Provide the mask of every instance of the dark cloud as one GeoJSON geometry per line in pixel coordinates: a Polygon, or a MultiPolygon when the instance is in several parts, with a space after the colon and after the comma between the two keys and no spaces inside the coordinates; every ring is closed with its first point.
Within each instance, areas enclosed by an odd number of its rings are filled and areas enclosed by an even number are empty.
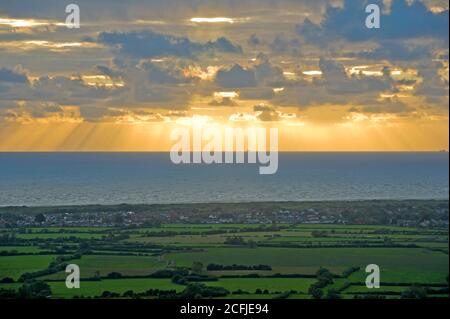
{"type": "Polygon", "coordinates": [[[219,52],[232,53],[243,53],[241,46],[233,44],[231,41],[224,37],[220,37],[215,41],[210,41],[203,45],[201,51],[204,50],[215,50],[219,52]]]}
{"type": "Polygon", "coordinates": [[[55,103],[47,102],[40,103],[32,102],[27,102],[22,108],[27,109],[34,118],[44,118],[50,116],[48,115],[52,115],[60,113],[62,114],[64,111],[61,105],[55,103]]]}
{"type": "Polygon", "coordinates": [[[101,65],[96,65],[92,70],[94,74],[97,74],[109,76],[109,77],[114,78],[122,76],[123,74],[116,69],[113,68],[109,66],[101,65]]]}
{"type": "Polygon", "coordinates": [[[426,63],[422,64],[418,67],[419,76],[423,79],[418,85],[414,93],[417,96],[424,96],[427,102],[431,104],[435,104],[439,106],[448,108],[449,104],[448,100],[449,94],[449,86],[448,77],[446,78],[439,74],[442,67],[441,63],[435,62],[426,63]]]}
{"type": "Polygon", "coordinates": [[[364,103],[371,103],[376,100],[380,92],[387,92],[393,90],[393,82],[387,71],[384,76],[379,78],[359,76],[358,75],[350,76],[346,74],[344,66],[340,63],[322,58],[319,64],[320,68],[323,73],[322,78],[311,81],[301,80],[287,84],[285,90],[276,95],[273,100],[273,103],[278,105],[306,107],[323,104],[338,104],[345,105],[349,103],[361,104],[364,103]]]}
{"type": "Polygon", "coordinates": [[[130,95],[125,95],[125,99],[117,100],[123,105],[131,107],[142,107],[144,106],[149,107],[173,109],[186,109],[191,98],[191,94],[190,90],[182,87],[164,86],[149,86],[144,83],[142,84],[136,84],[130,92],[130,95]]]}
{"type": "Polygon", "coordinates": [[[103,107],[93,106],[83,106],[81,107],[80,108],[80,113],[81,115],[85,120],[94,122],[99,120],[108,114],[108,109],[103,107]]]}
{"type": "Polygon", "coordinates": [[[383,100],[374,102],[371,104],[358,107],[350,108],[349,112],[367,113],[378,114],[386,113],[395,114],[406,114],[410,113],[416,109],[410,106],[396,98],[388,98],[383,100]]]}
{"type": "Polygon", "coordinates": [[[27,101],[23,102],[8,102],[7,106],[2,110],[0,106],[0,118],[2,118],[11,121],[20,121],[32,119],[44,119],[53,117],[66,118],[71,118],[75,115],[70,112],[65,111],[63,107],[57,103],[42,101],[27,101]]]}
{"type": "Polygon", "coordinates": [[[80,108],[80,113],[84,120],[92,122],[99,122],[118,121],[127,122],[131,120],[133,121],[152,122],[161,122],[165,120],[165,117],[158,113],[154,112],[151,110],[141,109],[119,108],[112,108],[92,106],[85,106],[80,108]]]}
{"type": "Polygon", "coordinates": [[[262,87],[244,88],[240,89],[240,99],[245,100],[270,100],[274,97],[274,93],[272,88],[270,87],[266,87],[262,87]]]}
{"type": "Polygon", "coordinates": [[[272,65],[266,56],[260,54],[258,57],[259,63],[252,68],[245,69],[241,66],[237,64],[228,69],[223,69],[219,70],[216,76],[215,83],[224,88],[239,88],[266,87],[270,87],[271,84],[275,82],[279,82],[283,81],[283,70],[276,66],[272,65]]]}
{"type": "Polygon", "coordinates": [[[21,84],[27,84],[29,81],[27,76],[24,72],[19,69],[20,70],[13,70],[5,68],[0,68],[0,82],[16,83],[21,84]]]}
{"type": "Polygon", "coordinates": [[[266,122],[276,122],[280,121],[284,118],[295,118],[295,114],[287,114],[283,113],[273,106],[264,104],[261,104],[254,106],[253,111],[256,112],[256,118],[261,121],[266,122]]]}
{"type": "Polygon", "coordinates": [[[262,44],[262,40],[255,34],[252,34],[247,41],[248,45],[253,46],[251,47],[257,46],[261,44],[262,44]]]}
{"type": "Polygon", "coordinates": [[[172,68],[170,69],[167,68],[165,69],[153,63],[146,62],[141,65],[142,69],[148,72],[148,77],[149,81],[155,83],[164,85],[165,84],[173,84],[184,83],[188,81],[183,75],[181,70],[172,68]]]}
{"type": "Polygon", "coordinates": [[[86,85],[80,77],[76,77],[59,76],[53,77],[43,76],[33,83],[28,92],[28,96],[32,97],[36,99],[53,101],[62,104],[69,104],[73,103],[80,104],[89,104],[96,100],[103,100],[119,94],[124,89],[108,89],[104,87],[90,86],[86,85]]]}
{"type": "Polygon", "coordinates": [[[185,109],[190,101],[192,93],[192,86],[190,82],[195,80],[185,77],[182,70],[183,66],[171,60],[166,63],[157,64],[147,61],[142,61],[137,65],[121,64],[115,67],[123,74],[122,78],[126,84],[124,92],[108,102],[116,106],[126,106],[131,108],[144,107],[149,107],[175,109],[185,109]]]}
{"type": "Polygon", "coordinates": [[[220,86],[226,88],[238,88],[253,87],[257,85],[257,82],[254,70],[247,70],[240,66],[241,65],[235,64],[232,68],[228,69],[223,69],[219,70],[216,76],[215,82],[220,86]]]}
{"type": "Polygon", "coordinates": [[[448,48],[448,21],[449,17],[448,10],[440,13],[432,13],[423,2],[416,0],[410,4],[405,0],[392,0],[392,4],[388,11],[383,5],[383,0],[370,1],[366,0],[356,1],[345,0],[342,7],[328,6],[323,20],[321,24],[314,23],[307,19],[301,24],[297,26],[297,32],[304,40],[305,44],[313,44],[323,49],[333,48],[334,52],[347,42],[347,47],[365,42],[369,45],[365,50],[358,46],[349,56],[373,60],[408,61],[414,61],[428,59],[439,49],[448,48]],[[378,4],[382,8],[381,23],[381,29],[368,29],[364,23],[368,15],[364,8],[370,3],[378,4]]]}
{"type": "Polygon", "coordinates": [[[123,86],[108,87],[103,85],[88,85],[81,75],[53,76],[42,76],[32,82],[25,82],[26,76],[18,72],[2,69],[3,80],[8,80],[9,82],[0,81],[0,100],[8,101],[44,101],[64,105],[75,105],[81,107],[82,114],[90,120],[104,115],[104,109],[110,106],[135,108],[140,107],[149,107],[175,109],[186,108],[189,102],[191,94],[189,87],[182,87],[191,80],[185,78],[181,71],[181,67],[174,63],[158,66],[148,61],[143,61],[139,64],[123,63],[117,59],[110,65],[97,65],[92,69],[90,74],[110,76],[110,81],[124,83],[123,86]]]}
{"type": "MultiPolygon", "coordinates": [[[[431,58],[434,50],[440,48],[428,43],[423,43],[412,41],[385,40],[380,42],[377,48],[372,51],[368,52],[363,52],[356,54],[356,56],[368,59],[377,60],[406,61],[415,61],[423,59],[431,58]]],[[[434,42],[433,44],[439,44],[434,42]]]]}
{"type": "Polygon", "coordinates": [[[104,87],[99,87],[86,85],[80,76],[76,75],[72,77],[66,76],[54,76],[56,77],[43,76],[32,82],[23,83],[23,80],[17,84],[11,85],[3,90],[0,89],[0,100],[23,101],[46,101],[58,104],[73,105],[82,105],[96,103],[100,101],[106,101],[110,98],[123,92],[123,89],[108,89],[104,87]]]}
{"type": "Polygon", "coordinates": [[[185,37],[179,37],[157,33],[151,30],[141,30],[143,31],[121,32],[101,32],[97,40],[98,42],[116,48],[122,55],[138,58],[147,58],[164,56],[193,57],[197,54],[207,51],[214,51],[226,53],[242,53],[242,47],[235,45],[225,38],[222,37],[215,41],[210,41],[204,44],[193,42],[185,37]]]}
{"type": "Polygon", "coordinates": [[[373,0],[355,1],[345,0],[342,8],[336,7],[328,6],[326,12],[322,25],[316,25],[308,20],[297,27],[298,33],[312,43],[331,41],[339,39],[343,39],[351,41],[385,40],[392,39],[396,39],[400,40],[424,37],[438,38],[443,40],[448,41],[448,33],[449,20],[448,10],[441,13],[432,13],[421,1],[414,1],[411,5],[403,0],[393,0],[390,10],[390,12],[381,16],[381,29],[368,29],[365,25],[365,20],[368,15],[365,11],[367,4],[377,4],[383,9],[383,0],[373,0]]]}
{"type": "Polygon", "coordinates": [[[295,55],[299,55],[300,44],[300,40],[295,38],[291,39],[289,39],[282,35],[277,35],[270,45],[271,50],[275,53],[287,53],[295,55]]]}
{"type": "Polygon", "coordinates": [[[392,87],[392,81],[389,75],[385,73],[382,78],[364,77],[360,77],[356,75],[348,77],[342,64],[335,61],[325,59],[321,59],[319,65],[319,66],[323,73],[323,78],[314,82],[320,86],[327,88],[328,92],[337,95],[355,95],[374,92],[378,92],[391,89],[392,87]]]}
{"type": "Polygon", "coordinates": [[[269,85],[274,82],[279,81],[283,81],[283,70],[279,67],[275,66],[270,63],[268,59],[266,59],[261,63],[254,67],[254,72],[256,80],[259,84],[267,84],[269,85]]]}

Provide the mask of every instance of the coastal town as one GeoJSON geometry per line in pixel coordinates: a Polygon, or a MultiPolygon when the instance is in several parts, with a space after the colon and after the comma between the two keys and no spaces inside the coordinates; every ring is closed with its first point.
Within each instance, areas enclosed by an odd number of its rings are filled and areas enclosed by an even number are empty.
{"type": "Polygon", "coordinates": [[[156,226],[162,224],[259,224],[263,225],[278,224],[376,224],[408,227],[441,228],[449,228],[449,212],[448,201],[391,201],[374,207],[359,201],[356,206],[347,201],[346,205],[333,203],[305,203],[297,205],[277,203],[273,210],[270,204],[265,205],[245,203],[219,209],[212,204],[166,205],[159,207],[155,205],[142,206],[138,205],[133,205],[105,207],[100,206],[88,207],[40,208],[0,208],[0,227],[112,227],[116,226],[137,227],[156,226]]]}

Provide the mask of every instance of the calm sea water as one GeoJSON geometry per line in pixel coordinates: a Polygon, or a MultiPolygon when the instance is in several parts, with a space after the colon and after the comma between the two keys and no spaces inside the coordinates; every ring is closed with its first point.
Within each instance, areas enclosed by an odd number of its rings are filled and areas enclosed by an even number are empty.
{"type": "Polygon", "coordinates": [[[185,165],[177,166],[171,163],[168,154],[156,153],[0,153],[0,206],[13,205],[61,205],[86,204],[151,203],[228,202],[252,201],[356,200],[367,199],[449,199],[449,157],[447,153],[288,153],[280,154],[278,174],[269,176],[260,176],[256,165],[185,165]]]}

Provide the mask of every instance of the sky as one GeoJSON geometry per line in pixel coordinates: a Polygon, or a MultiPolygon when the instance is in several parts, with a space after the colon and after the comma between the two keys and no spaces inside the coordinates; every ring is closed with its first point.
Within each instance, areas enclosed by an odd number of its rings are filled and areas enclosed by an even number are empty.
{"type": "Polygon", "coordinates": [[[203,128],[278,128],[280,151],[433,151],[448,150],[449,114],[448,1],[442,0],[326,0],[158,0],[72,0],[1,0],[0,5],[0,151],[168,151],[171,147],[170,133],[177,128],[199,126],[203,128]],[[370,3],[378,4],[382,11],[380,29],[367,29],[365,7],[370,3]],[[81,24],[79,29],[67,29],[65,6],[71,3],[79,5],[81,24]]]}

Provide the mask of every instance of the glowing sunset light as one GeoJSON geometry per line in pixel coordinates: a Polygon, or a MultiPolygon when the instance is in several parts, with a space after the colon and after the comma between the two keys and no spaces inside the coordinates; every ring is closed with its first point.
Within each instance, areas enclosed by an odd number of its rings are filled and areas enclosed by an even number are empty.
{"type": "Polygon", "coordinates": [[[233,18],[221,17],[215,17],[213,18],[193,18],[189,20],[190,22],[199,23],[228,23],[232,24],[238,22],[242,22],[247,20],[250,18],[243,18],[237,19],[233,18]]]}
{"type": "Polygon", "coordinates": [[[235,98],[239,97],[239,94],[240,93],[232,91],[234,92],[216,92],[214,93],[214,97],[219,98],[235,98]]]}
{"type": "Polygon", "coordinates": [[[108,76],[104,75],[84,75],[81,77],[85,85],[96,87],[115,88],[120,88],[125,86],[125,83],[122,81],[117,79],[113,79],[108,76]]]}
{"type": "Polygon", "coordinates": [[[232,114],[229,119],[230,121],[235,122],[249,122],[256,121],[257,119],[255,115],[246,113],[235,113],[237,114],[232,114]]]}
{"type": "Polygon", "coordinates": [[[323,74],[322,71],[318,70],[312,70],[310,71],[305,71],[301,72],[305,75],[312,76],[319,76],[323,74]]]}
{"type": "Polygon", "coordinates": [[[25,43],[29,45],[32,45],[44,47],[52,47],[56,48],[73,47],[80,47],[84,44],[80,42],[56,43],[57,42],[44,41],[26,41],[25,43]]]}
{"type": "Polygon", "coordinates": [[[223,17],[206,18],[202,17],[196,17],[198,18],[194,18],[190,19],[191,22],[198,23],[229,23],[231,24],[235,22],[235,20],[231,18],[223,17]]]}
{"type": "Polygon", "coordinates": [[[45,25],[45,23],[41,23],[34,20],[13,19],[1,18],[0,18],[0,25],[7,25],[9,26],[18,28],[23,27],[30,27],[40,25],[45,25]]]}
{"type": "Polygon", "coordinates": [[[4,18],[0,18],[0,25],[4,25],[9,26],[15,28],[27,28],[40,26],[53,25],[64,25],[61,23],[53,23],[49,21],[42,20],[28,19],[24,19],[4,18]]]}
{"type": "Polygon", "coordinates": [[[283,87],[279,88],[274,88],[273,91],[275,93],[279,93],[284,91],[286,89],[283,87]]]}
{"type": "Polygon", "coordinates": [[[193,78],[198,78],[202,80],[212,80],[215,76],[220,67],[215,66],[209,66],[205,69],[200,68],[202,67],[194,66],[189,66],[183,70],[183,73],[186,78],[192,77],[193,78]]]}

